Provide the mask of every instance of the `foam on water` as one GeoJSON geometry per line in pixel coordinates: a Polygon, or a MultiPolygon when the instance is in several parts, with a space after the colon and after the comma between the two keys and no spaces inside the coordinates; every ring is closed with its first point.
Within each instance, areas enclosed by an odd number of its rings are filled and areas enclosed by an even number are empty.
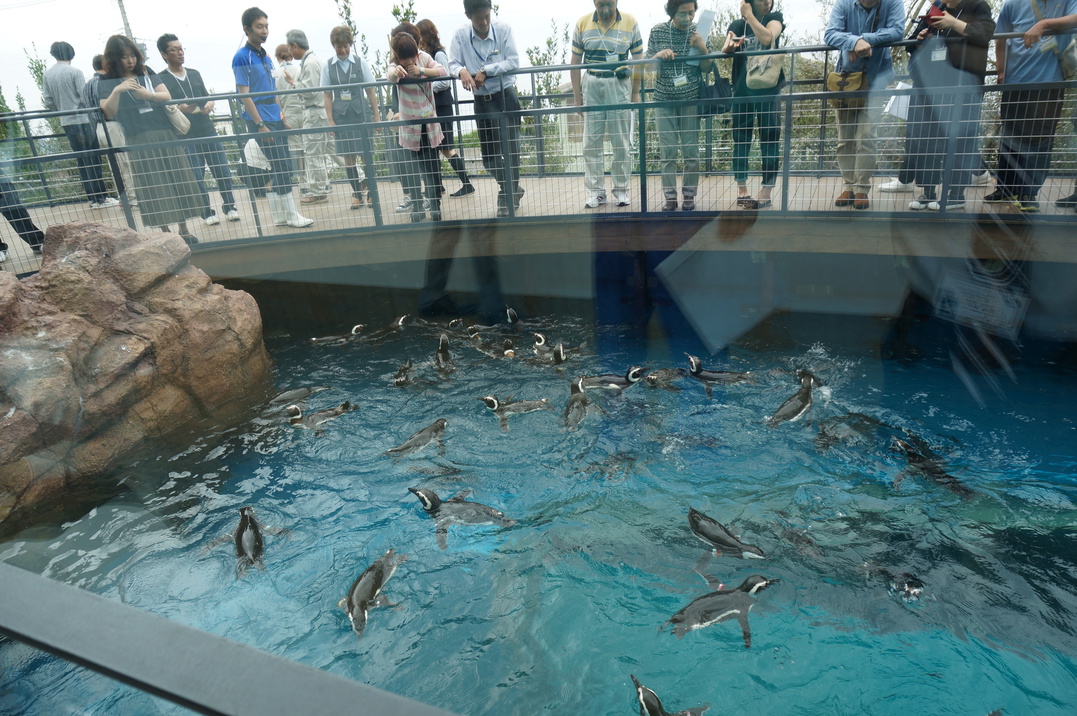
{"type": "MultiPolygon", "coordinates": [[[[429,363],[440,329],[416,327],[382,343],[311,348],[304,337],[272,344],[280,389],[325,383],[333,389],[310,398],[309,411],[354,400],[361,408],[326,425],[324,437],[291,428],[279,414],[264,414],[241,429],[200,439],[180,455],[141,466],[127,480],[127,492],[60,530],[33,530],[0,547],[0,558],[186,624],[462,714],[635,713],[631,672],[677,710],[710,701],[717,713],[983,714],[1000,707],[1007,713],[1072,714],[1077,706],[1077,567],[1075,451],[1072,377],[1021,375],[1004,408],[980,410],[945,367],[888,365],[821,344],[790,355],[736,347],[724,360],[734,370],[752,369],[757,380],[704,395],[702,386],[686,379],[675,392],[636,386],[620,397],[593,397],[604,406],[570,434],[560,424],[570,379],[582,373],[619,372],[647,357],[623,351],[576,359],[566,370],[487,357],[453,340],[457,371],[443,382],[429,363]],[[735,621],[691,632],[680,639],[658,628],[686,603],[710,590],[694,569],[705,551],[686,526],[689,505],[714,517],[766,551],[766,561],[712,557],[704,568],[731,587],[755,573],[782,580],[757,596],[751,616],[753,648],[745,650],[735,621]],[[450,527],[447,550],[436,548],[434,525],[408,487],[427,486],[446,498],[461,490],[519,521],[511,527],[450,527]],[[357,575],[390,547],[409,556],[383,591],[398,606],[373,609],[361,641],[337,604],[357,575]],[[923,438],[976,497],[968,501],[918,476],[892,486],[907,464],[889,445],[907,430],[923,438]],[[242,505],[254,505],[261,522],[289,533],[266,536],[265,567],[237,580],[232,544],[205,547],[235,528],[242,505]],[[805,367],[824,380],[811,417],[770,428],[764,419],[798,388],[794,371],[805,367]],[[433,449],[395,462],[383,452],[441,416],[448,419],[444,458],[433,449]],[[555,411],[513,416],[507,435],[477,398],[490,393],[522,399],[550,398],[555,411]],[[925,583],[925,599],[909,605],[890,595],[879,568],[914,574],[925,583]],[[841,437],[829,446],[816,440],[822,422],[850,413],[866,414],[886,428],[835,421],[841,437]],[[405,356],[416,360],[415,385],[393,389],[390,379],[405,356]]],[[[8,641],[0,644],[0,711],[26,713],[174,713],[179,709],[8,641]]],[[[549,335],[574,345],[587,337],[584,327],[559,321],[549,335]]]]}

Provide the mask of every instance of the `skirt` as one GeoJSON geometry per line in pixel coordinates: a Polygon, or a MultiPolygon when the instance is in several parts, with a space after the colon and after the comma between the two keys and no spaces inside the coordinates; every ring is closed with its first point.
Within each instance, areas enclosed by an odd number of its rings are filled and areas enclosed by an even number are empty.
{"type": "Polygon", "coordinates": [[[204,210],[201,193],[193,173],[190,162],[183,148],[175,143],[175,133],[166,129],[155,129],[133,135],[128,133],[127,138],[140,212],[144,227],[160,227],[202,216],[204,210]],[[160,147],[144,148],[140,145],[164,143],[171,143],[160,147]]]}

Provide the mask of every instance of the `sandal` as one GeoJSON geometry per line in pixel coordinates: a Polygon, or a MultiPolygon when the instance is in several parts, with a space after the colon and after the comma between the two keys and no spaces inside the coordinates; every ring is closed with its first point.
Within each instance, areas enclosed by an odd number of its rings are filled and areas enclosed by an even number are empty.
{"type": "Polygon", "coordinates": [[[737,198],[736,205],[740,207],[747,208],[751,207],[754,203],[755,199],[749,195],[745,196],[741,196],[737,198]]]}
{"type": "Polygon", "coordinates": [[[747,210],[753,210],[766,209],[772,207],[772,199],[763,200],[752,199],[740,205],[747,210]]]}

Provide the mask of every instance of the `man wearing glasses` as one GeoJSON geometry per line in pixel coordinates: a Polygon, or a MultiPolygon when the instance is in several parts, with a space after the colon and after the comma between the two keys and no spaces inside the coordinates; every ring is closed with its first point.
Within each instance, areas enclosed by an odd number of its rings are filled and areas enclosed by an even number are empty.
{"type": "Polygon", "coordinates": [[[519,208],[524,191],[519,185],[519,116],[514,114],[498,119],[497,113],[520,111],[520,106],[515,87],[515,78],[512,74],[519,66],[519,57],[510,26],[492,18],[492,0],[464,0],[464,12],[471,22],[454,33],[449,52],[449,74],[460,79],[463,87],[474,94],[474,106],[484,166],[495,178],[499,185],[497,217],[508,217],[510,201],[514,211],[519,208]],[[504,141],[508,149],[507,156],[502,144],[501,126],[505,129],[504,141]]]}
{"type": "MultiPolygon", "coordinates": [[[[314,221],[299,214],[292,193],[292,163],[287,141],[271,133],[288,129],[282,118],[282,111],[275,95],[242,98],[243,116],[270,164],[272,188],[267,197],[270,204],[274,225],[302,228],[312,225],[314,221]]],[[[274,92],[276,88],[272,62],[263,46],[268,38],[268,15],[255,6],[244,11],[241,19],[247,42],[235,54],[232,63],[238,94],[274,92]]]]}

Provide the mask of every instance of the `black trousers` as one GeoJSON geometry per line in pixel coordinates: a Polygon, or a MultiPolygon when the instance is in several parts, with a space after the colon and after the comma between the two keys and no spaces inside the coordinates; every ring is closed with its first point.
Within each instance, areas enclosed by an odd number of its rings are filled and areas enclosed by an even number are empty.
{"type": "Polygon", "coordinates": [[[484,167],[493,175],[500,187],[498,201],[500,206],[507,206],[509,196],[519,195],[520,127],[519,115],[505,115],[504,112],[518,112],[521,107],[514,87],[510,86],[490,96],[475,95],[474,107],[484,167]],[[503,144],[507,145],[507,155],[503,144]]]}
{"type": "MultiPolygon", "coordinates": [[[[18,235],[27,243],[32,246],[38,246],[43,242],[44,234],[33,222],[19,197],[16,188],[4,172],[0,171],[0,212],[7,220],[18,235]]],[[[0,239],[0,250],[7,250],[7,245],[0,239]]]]}
{"type": "Polygon", "coordinates": [[[1062,108],[1063,90],[1059,89],[1003,90],[1001,101],[1001,113],[1002,125],[999,149],[999,163],[996,183],[1014,195],[1036,195],[1045,181],[1050,164],[1055,132],[1062,108]]]}

